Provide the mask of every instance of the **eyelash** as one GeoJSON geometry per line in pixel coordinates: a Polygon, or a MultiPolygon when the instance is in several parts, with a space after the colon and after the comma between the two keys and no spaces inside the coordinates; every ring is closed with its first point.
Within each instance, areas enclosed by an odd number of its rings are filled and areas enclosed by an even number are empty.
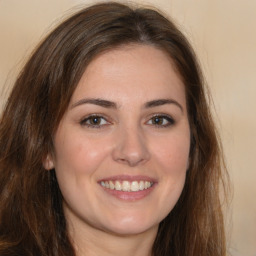
{"type": "Polygon", "coordinates": [[[154,118],[156,122],[156,119],[159,119],[163,121],[161,122],[167,122],[164,124],[155,124],[157,123],[153,124],[153,123],[149,125],[153,125],[157,128],[165,128],[171,126],[175,124],[175,121],[171,116],[162,114],[157,114],[153,116],[152,116],[147,123],[150,121],[153,121],[154,118]]]}
{"type": "Polygon", "coordinates": [[[101,128],[106,125],[110,124],[110,122],[105,119],[107,118],[104,118],[104,117],[100,115],[94,114],[95,115],[91,115],[81,120],[80,123],[82,126],[86,126],[90,128],[101,128]],[[90,121],[88,122],[93,121],[94,118],[94,120],[99,119],[100,121],[105,120],[106,124],[96,124],[88,123],[86,122],[90,121]]]}
{"type": "MultiPolygon", "coordinates": [[[[101,128],[106,125],[111,124],[106,118],[100,115],[94,114],[85,118],[80,121],[80,125],[85,126],[86,126],[89,128],[101,128]],[[87,123],[89,122],[93,122],[94,119],[96,122],[96,119],[101,122],[102,122],[103,119],[106,122],[103,124],[99,124],[87,123]]],[[[175,121],[171,116],[167,115],[159,114],[157,114],[153,116],[145,123],[151,125],[152,125],[157,128],[165,128],[171,126],[175,124],[175,121]],[[152,123],[154,119],[155,123],[157,120],[155,119],[159,119],[160,122],[162,122],[162,124],[152,123]],[[151,124],[148,123],[151,122],[151,124]]]]}

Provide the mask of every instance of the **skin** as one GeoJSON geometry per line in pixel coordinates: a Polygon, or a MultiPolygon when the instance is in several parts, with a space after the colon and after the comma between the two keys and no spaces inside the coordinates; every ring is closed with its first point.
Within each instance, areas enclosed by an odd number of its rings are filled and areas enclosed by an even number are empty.
{"type": "Polygon", "coordinates": [[[159,224],[173,208],[182,192],[189,160],[190,134],[186,103],[184,86],[171,60],[164,52],[151,46],[139,45],[128,45],[104,53],[95,58],[86,69],[72,97],[69,107],[60,123],[55,136],[55,156],[49,155],[44,163],[46,169],[55,168],[59,185],[64,198],[63,205],[69,231],[78,255],[150,255],[159,224]],[[106,191],[98,182],[117,175],[126,175],[132,178],[138,175],[143,175],[155,181],[150,193],[139,199],[124,199],[114,196],[106,191]],[[97,115],[95,126],[90,115],[97,115]],[[102,99],[96,103],[94,99],[102,99]],[[102,100],[108,101],[106,105],[102,100]],[[161,99],[169,101],[157,101],[161,99]]]}

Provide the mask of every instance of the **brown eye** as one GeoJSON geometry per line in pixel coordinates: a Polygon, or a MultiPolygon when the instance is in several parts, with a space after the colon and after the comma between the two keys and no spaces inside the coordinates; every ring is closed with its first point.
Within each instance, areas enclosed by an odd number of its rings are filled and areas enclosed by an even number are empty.
{"type": "Polygon", "coordinates": [[[157,125],[163,125],[165,120],[164,119],[163,117],[156,117],[152,118],[152,124],[157,125]]]}
{"type": "Polygon", "coordinates": [[[91,116],[90,116],[84,119],[80,122],[81,125],[85,125],[89,127],[96,128],[100,128],[100,127],[105,125],[109,123],[108,122],[104,117],[100,116],[93,115],[91,116]]]}
{"type": "Polygon", "coordinates": [[[92,117],[88,119],[89,124],[92,125],[100,125],[101,123],[101,119],[103,118],[99,117],[92,117]]]}
{"type": "Polygon", "coordinates": [[[153,116],[148,122],[148,124],[161,127],[165,127],[175,124],[174,119],[169,116],[163,115],[156,115],[158,116],[153,116]]]}

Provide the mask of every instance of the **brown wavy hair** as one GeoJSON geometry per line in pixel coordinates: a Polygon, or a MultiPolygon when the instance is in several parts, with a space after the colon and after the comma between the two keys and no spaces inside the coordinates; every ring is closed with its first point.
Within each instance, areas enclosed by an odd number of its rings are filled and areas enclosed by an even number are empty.
{"type": "Polygon", "coordinates": [[[160,223],[158,233],[152,248],[152,256],[224,256],[226,252],[224,227],[220,194],[226,172],[223,164],[220,144],[211,115],[202,74],[194,53],[188,41],[174,24],[157,10],[129,7],[119,3],[109,2],[94,5],[78,12],[63,22],[46,37],[33,53],[18,77],[4,109],[0,123],[0,255],[5,256],[17,255],[28,256],[75,256],[75,251],[69,239],[62,207],[62,196],[58,186],[54,170],[46,171],[41,163],[48,153],[54,151],[53,138],[59,123],[68,106],[71,97],[87,65],[99,54],[119,46],[130,44],[151,45],[163,51],[172,58],[185,86],[191,135],[190,167],[187,173],[185,185],[178,203],[165,219],[160,223]]]}

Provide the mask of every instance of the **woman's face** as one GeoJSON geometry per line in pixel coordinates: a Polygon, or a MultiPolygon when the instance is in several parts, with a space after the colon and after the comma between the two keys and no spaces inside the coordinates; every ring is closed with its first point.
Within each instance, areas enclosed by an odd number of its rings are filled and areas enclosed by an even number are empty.
{"type": "Polygon", "coordinates": [[[123,235],[140,233],[151,230],[155,232],[160,221],[164,219],[173,208],[182,192],[189,160],[190,134],[187,112],[184,86],[171,61],[164,52],[151,46],[131,45],[106,52],[92,61],[84,73],[73,95],[69,106],[57,129],[54,140],[55,156],[50,156],[45,164],[46,168],[55,168],[58,182],[64,199],[63,205],[67,221],[76,229],[90,228],[123,235]]]}

